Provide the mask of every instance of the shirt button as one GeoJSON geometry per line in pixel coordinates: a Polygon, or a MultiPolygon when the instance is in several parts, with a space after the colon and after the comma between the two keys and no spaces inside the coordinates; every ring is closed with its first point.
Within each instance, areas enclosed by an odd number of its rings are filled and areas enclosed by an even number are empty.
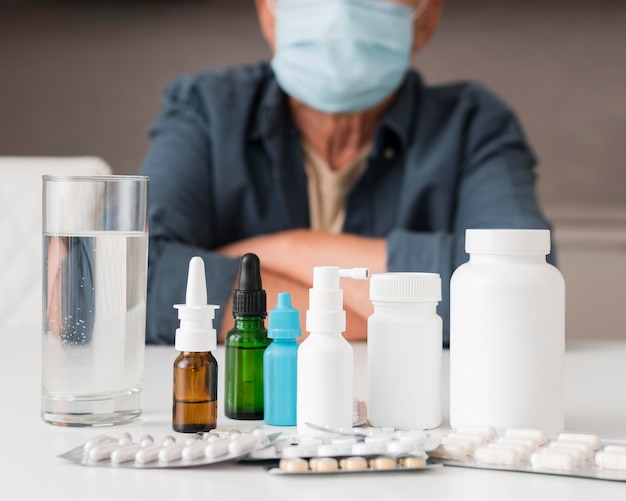
{"type": "Polygon", "coordinates": [[[395,150],[394,152],[393,148],[386,148],[383,153],[383,155],[386,160],[390,160],[394,158],[395,156],[395,150]]]}

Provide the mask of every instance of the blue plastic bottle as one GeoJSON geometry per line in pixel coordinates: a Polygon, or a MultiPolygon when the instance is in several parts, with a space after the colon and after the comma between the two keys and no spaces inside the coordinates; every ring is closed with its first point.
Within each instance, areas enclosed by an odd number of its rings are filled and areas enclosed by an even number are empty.
{"type": "Polygon", "coordinates": [[[278,426],[296,426],[297,372],[297,360],[298,344],[296,340],[301,336],[300,320],[298,310],[292,307],[290,293],[282,292],[277,295],[277,306],[269,312],[268,337],[274,339],[265,351],[263,364],[264,376],[264,420],[266,424],[278,426]]]}

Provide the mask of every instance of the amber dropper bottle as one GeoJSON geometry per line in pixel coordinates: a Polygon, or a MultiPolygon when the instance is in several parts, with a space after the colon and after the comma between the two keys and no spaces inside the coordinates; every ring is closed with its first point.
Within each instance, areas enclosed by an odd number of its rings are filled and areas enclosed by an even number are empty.
{"type": "Polygon", "coordinates": [[[186,304],[176,305],[181,326],[176,330],[175,349],[181,352],[175,360],[173,370],[173,411],[172,426],[175,432],[193,433],[215,429],[217,419],[217,383],[218,365],[211,352],[216,349],[217,338],[213,323],[215,311],[220,306],[207,304],[207,293],[204,261],[199,257],[193,257],[189,264],[188,279],[186,293],[186,304]]]}

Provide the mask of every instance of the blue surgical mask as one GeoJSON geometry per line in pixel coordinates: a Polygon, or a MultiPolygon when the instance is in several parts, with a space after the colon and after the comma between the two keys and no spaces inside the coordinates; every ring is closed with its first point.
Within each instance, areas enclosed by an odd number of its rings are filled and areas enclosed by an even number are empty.
{"type": "Polygon", "coordinates": [[[276,7],[276,37],[275,54],[271,63],[279,85],[286,93],[312,108],[327,113],[341,113],[365,110],[379,104],[399,87],[409,67],[412,39],[413,9],[404,4],[379,0],[278,0],[276,7]]]}

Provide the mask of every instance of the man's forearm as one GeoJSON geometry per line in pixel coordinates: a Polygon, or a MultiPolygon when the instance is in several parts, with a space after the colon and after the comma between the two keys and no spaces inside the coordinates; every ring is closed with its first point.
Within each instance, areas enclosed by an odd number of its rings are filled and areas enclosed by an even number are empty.
{"type": "MultiPolygon", "coordinates": [[[[368,267],[371,273],[385,272],[386,268],[386,247],[385,240],[346,234],[332,234],[325,232],[306,230],[293,230],[276,234],[259,236],[233,243],[217,250],[222,254],[230,256],[238,256],[248,252],[253,252],[259,256],[262,265],[264,286],[270,280],[282,280],[282,291],[305,293],[298,306],[303,312],[308,306],[308,288],[312,287],[313,266],[368,267]]],[[[364,337],[366,320],[372,310],[369,298],[369,282],[345,280],[341,282],[344,290],[344,304],[349,320],[349,337],[359,334],[351,331],[362,331],[361,337],[364,337]]]]}

